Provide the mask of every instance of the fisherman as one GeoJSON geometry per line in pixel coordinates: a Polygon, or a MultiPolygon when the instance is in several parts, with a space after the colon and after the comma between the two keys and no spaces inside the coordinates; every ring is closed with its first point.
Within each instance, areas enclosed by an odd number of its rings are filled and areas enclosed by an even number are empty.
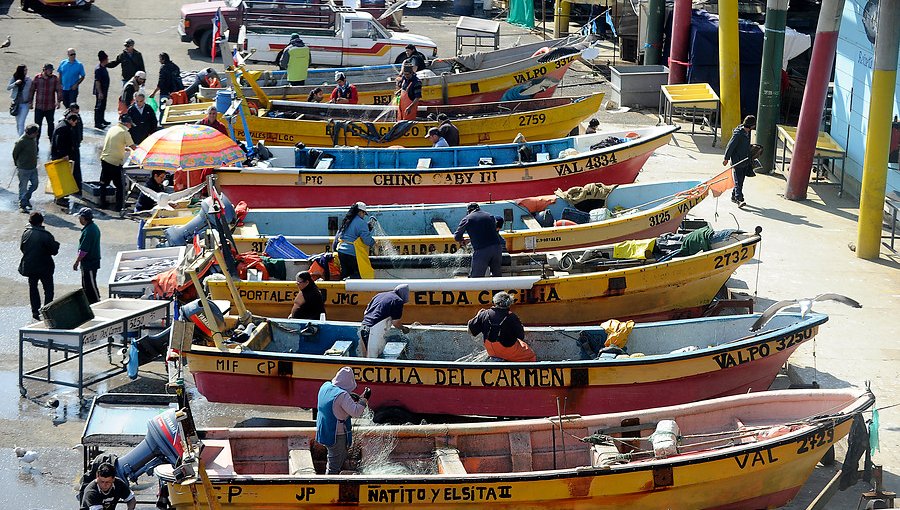
{"type": "Polygon", "coordinates": [[[337,86],[333,89],[329,102],[336,104],[358,104],[358,94],[356,86],[348,83],[345,74],[342,72],[335,72],[335,79],[337,86]]]}
{"type": "Polygon", "coordinates": [[[376,243],[370,231],[374,228],[372,220],[368,223],[363,219],[367,214],[367,205],[362,202],[357,202],[350,207],[346,214],[332,244],[332,249],[338,252],[342,279],[361,279],[361,275],[357,258],[361,254],[357,254],[355,243],[359,238],[365,246],[371,247],[376,243]]]}
{"type": "Polygon", "coordinates": [[[447,140],[441,136],[439,129],[435,127],[430,127],[425,137],[425,138],[429,139],[435,148],[445,147],[449,147],[447,140]]]}
{"type": "Polygon", "coordinates": [[[505,361],[516,362],[536,362],[536,356],[534,352],[524,341],[525,333],[523,325],[517,315],[509,310],[513,302],[512,296],[504,291],[495,293],[492,300],[494,305],[491,309],[481,309],[475,317],[468,321],[468,331],[472,336],[482,335],[484,346],[489,356],[505,361]]]}
{"type": "Polygon", "coordinates": [[[293,302],[293,306],[289,318],[294,319],[301,319],[318,320],[325,312],[325,304],[320,290],[315,283],[309,271],[299,271],[296,276],[296,282],[299,290],[293,302]]]}
{"type": "Polygon", "coordinates": [[[351,392],[357,388],[353,370],[346,366],[339,369],[333,379],[322,384],[318,393],[317,402],[316,431],[316,441],[327,448],[327,456],[326,475],[340,473],[352,443],[352,426],[351,417],[358,418],[366,411],[369,389],[360,398],[351,392]]]}
{"type": "Polygon", "coordinates": [[[412,44],[407,44],[404,52],[399,55],[395,60],[394,65],[400,65],[409,62],[414,66],[416,71],[423,70],[425,67],[426,57],[421,52],[417,51],[416,46],[412,44]]]}
{"type": "Polygon", "coordinates": [[[422,96],[422,84],[415,72],[414,66],[408,62],[404,62],[401,75],[398,78],[397,87],[398,101],[398,109],[397,120],[416,120],[418,112],[418,105],[422,96]]]}
{"type": "Polygon", "coordinates": [[[399,284],[391,291],[382,292],[375,295],[368,305],[364,313],[359,332],[359,354],[363,357],[378,358],[384,346],[386,333],[390,325],[406,334],[411,330],[401,322],[404,306],[409,300],[409,288],[407,284],[399,284]]]}
{"type": "Polygon", "coordinates": [[[748,115],[744,119],[741,125],[737,126],[734,130],[731,138],[726,146],[723,162],[723,166],[732,165],[732,171],[735,185],[732,191],[731,201],[737,204],[739,208],[743,208],[745,204],[743,192],[743,184],[748,174],[752,174],[752,162],[750,158],[751,132],[756,126],[756,116],[748,115]]]}
{"type": "Polygon", "coordinates": [[[481,210],[477,202],[468,203],[467,209],[468,213],[460,222],[454,236],[455,240],[462,245],[467,244],[463,234],[468,233],[473,250],[472,261],[469,277],[474,278],[483,277],[489,268],[492,277],[502,277],[502,256],[504,243],[498,232],[496,218],[492,215],[481,210]]]}
{"type": "Polygon", "coordinates": [[[452,147],[459,146],[459,129],[451,122],[446,114],[442,113],[437,115],[437,120],[439,124],[438,130],[441,136],[446,140],[448,145],[452,147]]]}
{"type": "Polygon", "coordinates": [[[84,206],[78,213],[79,222],[82,226],[77,256],[73,266],[73,271],[78,271],[80,266],[82,278],[82,287],[90,304],[100,301],[100,295],[96,280],[97,272],[100,268],[101,254],[101,232],[93,220],[93,210],[84,206]]]}
{"type": "Polygon", "coordinates": [[[599,120],[595,118],[591,118],[588,124],[588,126],[585,132],[585,134],[592,134],[597,133],[597,130],[599,126],[599,120]]]}
{"type": "Polygon", "coordinates": [[[98,467],[95,480],[90,482],[85,488],[80,507],[81,510],[113,510],[120,501],[126,503],[127,509],[132,510],[136,508],[137,501],[134,494],[127,483],[116,476],[115,467],[109,463],[103,463],[98,467]]]}
{"type": "Polygon", "coordinates": [[[290,84],[295,86],[300,85],[304,85],[308,74],[308,68],[310,64],[310,49],[306,46],[298,33],[292,33],[289,44],[283,51],[278,65],[283,69],[287,71],[287,78],[290,84]]]}
{"type": "MultiPolygon", "coordinates": [[[[152,170],[151,175],[143,185],[147,188],[158,193],[165,190],[164,182],[166,177],[166,170],[152,170]]],[[[155,200],[143,193],[142,192],[135,203],[134,212],[148,211],[154,208],[157,204],[155,200]]]]}
{"type": "Polygon", "coordinates": [[[205,117],[199,120],[196,124],[208,126],[213,128],[225,135],[228,136],[228,128],[223,123],[219,121],[217,116],[218,112],[217,108],[213,104],[207,108],[205,117]]]}

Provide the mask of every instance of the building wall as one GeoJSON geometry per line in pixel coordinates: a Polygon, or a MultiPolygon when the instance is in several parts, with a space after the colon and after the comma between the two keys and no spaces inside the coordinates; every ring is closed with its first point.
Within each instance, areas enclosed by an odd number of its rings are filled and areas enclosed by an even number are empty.
{"type": "MultiPolygon", "coordinates": [[[[866,24],[863,19],[867,4],[875,4],[869,7],[869,12],[877,4],[877,0],[846,0],[840,28],[835,67],[834,94],[832,127],[830,133],[847,151],[845,188],[858,196],[864,158],[871,92],[872,72],[874,65],[874,43],[870,41],[870,36],[874,38],[873,31],[866,32],[866,24]]],[[[900,191],[900,170],[895,162],[888,172],[887,192],[900,191]]],[[[893,105],[893,115],[897,115],[900,110],[900,78],[895,89],[893,105]]]]}

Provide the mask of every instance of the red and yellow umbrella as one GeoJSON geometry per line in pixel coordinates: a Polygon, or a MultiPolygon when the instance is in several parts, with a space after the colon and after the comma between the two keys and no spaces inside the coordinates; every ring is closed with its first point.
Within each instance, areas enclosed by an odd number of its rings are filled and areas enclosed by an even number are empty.
{"type": "Polygon", "coordinates": [[[212,168],[228,166],[246,159],[246,155],[234,141],[214,128],[202,125],[177,125],[157,131],[142,141],[134,152],[134,157],[144,169],[173,171],[212,168]]]}

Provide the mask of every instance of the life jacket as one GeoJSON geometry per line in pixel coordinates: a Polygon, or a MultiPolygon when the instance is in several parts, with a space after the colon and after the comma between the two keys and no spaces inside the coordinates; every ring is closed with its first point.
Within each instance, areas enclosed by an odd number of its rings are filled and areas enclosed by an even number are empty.
{"type": "MultiPolygon", "coordinates": [[[[333,410],[334,400],[345,391],[335,385],[330,381],[326,381],[321,387],[318,393],[317,402],[316,435],[316,441],[325,446],[333,446],[336,441],[338,419],[336,417],[333,410]]],[[[344,422],[344,426],[346,433],[347,445],[348,449],[352,444],[352,426],[351,419],[348,417],[344,422]]]]}

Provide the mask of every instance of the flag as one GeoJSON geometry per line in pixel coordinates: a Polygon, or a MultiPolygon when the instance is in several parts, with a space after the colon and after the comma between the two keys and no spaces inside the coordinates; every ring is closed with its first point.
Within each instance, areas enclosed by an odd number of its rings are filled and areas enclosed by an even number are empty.
{"type": "Polygon", "coordinates": [[[222,27],[223,21],[221,12],[221,8],[218,8],[215,14],[212,22],[213,26],[213,30],[211,54],[211,60],[215,61],[217,51],[218,41],[222,37],[223,31],[222,27]]]}
{"type": "Polygon", "coordinates": [[[605,17],[606,21],[609,26],[614,37],[618,37],[616,29],[613,23],[613,19],[611,13],[611,11],[608,7],[605,14],[605,17]]]}
{"type": "Polygon", "coordinates": [[[703,185],[707,186],[712,193],[714,197],[717,197],[730,189],[734,188],[735,185],[732,168],[728,168],[719,174],[706,181],[703,185]]]}
{"type": "Polygon", "coordinates": [[[236,67],[240,64],[239,59],[239,55],[237,46],[235,46],[232,51],[232,57],[233,65],[236,67]]]}

